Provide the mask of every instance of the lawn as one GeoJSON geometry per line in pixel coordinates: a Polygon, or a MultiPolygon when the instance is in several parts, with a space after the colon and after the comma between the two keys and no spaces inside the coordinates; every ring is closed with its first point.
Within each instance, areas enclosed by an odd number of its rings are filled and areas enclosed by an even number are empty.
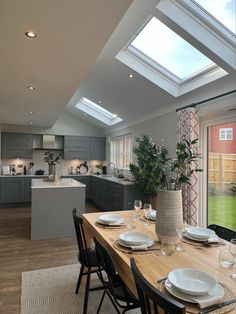
{"type": "Polygon", "coordinates": [[[216,224],[227,227],[228,228],[236,231],[236,195],[234,196],[226,196],[222,195],[220,196],[209,196],[208,201],[208,224],[216,224]]]}

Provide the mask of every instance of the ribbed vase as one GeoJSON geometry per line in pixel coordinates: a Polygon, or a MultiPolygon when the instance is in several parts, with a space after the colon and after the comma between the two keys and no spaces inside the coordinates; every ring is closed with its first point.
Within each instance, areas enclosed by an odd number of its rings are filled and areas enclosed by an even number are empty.
{"type": "Polygon", "coordinates": [[[56,165],[49,165],[49,175],[51,175],[55,176],[56,170],[56,165]]]}
{"type": "Polygon", "coordinates": [[[163,238],[165,239],[169,239],[177,243],[179,242],[179,238],[176,229],[181,228],[183,223],[182,202],[182,195],[181,190],[164,190],[158,192],[156,210],[157,210],[156,229],[156,233],[160,242],[163,238]]]}

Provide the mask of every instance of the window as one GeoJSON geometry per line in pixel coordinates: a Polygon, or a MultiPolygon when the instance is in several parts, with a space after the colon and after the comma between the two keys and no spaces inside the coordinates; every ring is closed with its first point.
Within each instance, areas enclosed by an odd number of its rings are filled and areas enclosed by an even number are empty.
{"type": "Polygon", "coordinates": [[[219,133],[219,139],[222,140],[232,140],[233,138],[233,129],[231,128],[220,128],[219,133]]]}
{"type": "Polygon", "coordinates": [[[76,108],[81,110],[87,114],[110,126],[122,121],[122,119],[117,116],[118,115],[112,113],[95,103],[88,99],[84,97],[75,105],[76,108]]]}
{"type": "Polygon", "coordinates": [[[121,136],[112,138],[111,141],[111,156],[110,158],[112,163],[114,163],[116,168],[123,169],[129,169],[129,166],[132,161],[132,134],[128,134],[121,136]]]}
{"type": "Polygon", "coordinates": [[[171,29],[154,16],[142,28],[131,42],[128,43],[126,47],[117,54],[116,58],[171,94],[177,97],[226,75],[228,73],[219,66],[171,29]]]}

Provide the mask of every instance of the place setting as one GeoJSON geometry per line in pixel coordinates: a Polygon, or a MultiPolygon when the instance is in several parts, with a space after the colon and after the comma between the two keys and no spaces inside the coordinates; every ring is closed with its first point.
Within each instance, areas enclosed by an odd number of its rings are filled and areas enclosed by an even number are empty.
{"type": "Polygon", "coordinates": [[[220,246],[225,245],[225,242],[216,235],[215,231],[212,230],[207,228],[201,227],[189,227],[184,230],[182,234],[183,236],[183,242],[194,245],[203,246],[220,246]]]}
{"type": "Polygon", "coordinates": [[[139,232],[131,231],[129,232],[125,232],[120,234],[118,239],[113,242],[113,246],[117,249],[123,252],[128,253],[134,253],[138,254],[143,253],[148,253],[154,251],[160,250],[160,246],[158,242],[154,240],[148,235],[142,232],[139,232]]]}
{"type": "Polygon", "coordinates": [[[180,268],[174,270],[169,273],[167,277],[157,281],[160,285],[160,289],[164,292],[168,292],[171,296],[186,304],[188,314],[189,313],[193,313],[206,314],[211,312],[217,314],[221,314],[226,313],[233,310],[235,306],[236,300],[232,291],[227,287],[223,284],[216,281],[214,277],[203,271],[197,269],[189,268],[180,268]]]}
{"type": "Polygon", "coordinates": [[[115,228],[121,228],[126,227],[125,220],[121,215],[115,214],[104,214],[100,216],[99,216],[96,221],[95,223],[98,227],[105,228],[110,228],[108,229],[115,228]]]}

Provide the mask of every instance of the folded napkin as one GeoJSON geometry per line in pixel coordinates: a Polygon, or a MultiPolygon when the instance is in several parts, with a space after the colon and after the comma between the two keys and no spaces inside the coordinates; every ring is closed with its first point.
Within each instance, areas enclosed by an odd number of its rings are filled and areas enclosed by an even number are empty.
{"type": "Polygon", "coordinates": [[[148,246],[145,244],[141,244],[143,245],[130,246],[131,250],[135,251],[136,250],[148,250],[148,246]]]}
{"type": "Polygon", "coordinates": [[[220,303],[222,299],[222,297],[216,295],[212,295],[208,294],[207,295],[197,296],[188,295],[189,298],[198,303],[198,304],[201,309],[206,307],[220,303]]]}
{"type": "Polygon", "coordinates": [[[209,242],[207,243],[216,243],[220,242],[220,240],[218,236],[217,235],[213,235],[209,237],[207,241],[209,242]]]}

